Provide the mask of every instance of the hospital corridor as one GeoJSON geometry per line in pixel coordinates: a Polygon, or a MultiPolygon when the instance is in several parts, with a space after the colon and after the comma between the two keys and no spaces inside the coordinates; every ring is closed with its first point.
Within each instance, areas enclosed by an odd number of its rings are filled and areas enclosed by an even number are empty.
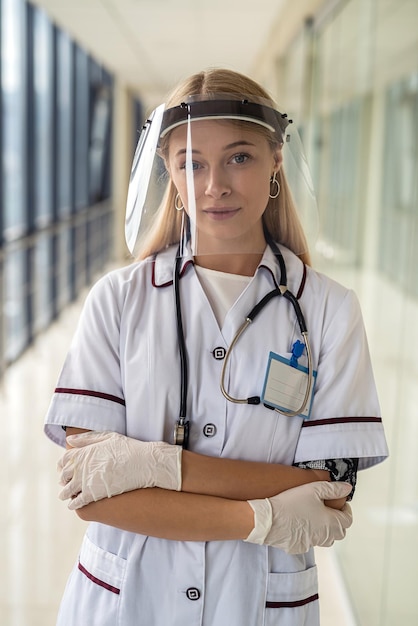
{"type": "MultiPolygon", "coordinates": [[[[0,626],[55,626],[61,599],[88,525],[60,500],[57,464],[64,451],[45,436],[44,420],[87,295],[103,274],[133,262],[125,240],[125,211],[131,166],[141,129],[148,117],[180,80],[207,67],[224,67],[250,76],[265,88],[296,129],[302,145],[300,169],[312,178],[317,209],[306,220],[313,267],[356,293],[361,307],[390,458],[358,473],[352,507],[354,521],[344,540],[315,550],[319,579],[320,626],[416,626],[418,622],[418,414],[418,0],[235,0],[204,3],[197,0],[0,0],[0,151],[0,422],[0,626]]],[[[164,325],[164,311],[159,311],[159,324],[164,325]]],[[[150,183],[149,196],[158,194],[150,183]]]]}

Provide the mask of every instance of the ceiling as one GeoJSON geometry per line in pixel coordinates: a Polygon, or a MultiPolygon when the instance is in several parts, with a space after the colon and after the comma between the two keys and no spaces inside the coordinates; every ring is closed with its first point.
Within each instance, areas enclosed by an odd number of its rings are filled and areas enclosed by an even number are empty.
{"type": "Polygon", "coordinates": [[[250,74],[258,56],[267,42],[287,0],[185,0],[31,0],[32,4],[43,7],[54,22],[65,30],[101,63],[139,94],[148,99],[160,98],[180,79],[196,71],[210,66],[225,67],[250,74]]]}

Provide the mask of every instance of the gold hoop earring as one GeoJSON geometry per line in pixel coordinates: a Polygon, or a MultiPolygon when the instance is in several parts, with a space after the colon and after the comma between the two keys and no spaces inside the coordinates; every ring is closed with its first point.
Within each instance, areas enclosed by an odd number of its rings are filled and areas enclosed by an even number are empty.
{"type": "Polygon", "coordinates": [[[180,194],[178,192],[175,198],[174,205],[176,210],[178,211],[182,211],[184,209],[184,205],[178,206],[178,200],[179,198],[181,202],[180,194]]]}
{"type": "Polygon", "coordinates": [[[275,195],[270,193],[269,196],[272,199],[274,199],[278,197],[280,193],[280,185],[277,179],[276,178],[276,172],[274,172],[273,175],[270,180],[270,184],[274,185],[274,183],[277,187],[275,195]]]}

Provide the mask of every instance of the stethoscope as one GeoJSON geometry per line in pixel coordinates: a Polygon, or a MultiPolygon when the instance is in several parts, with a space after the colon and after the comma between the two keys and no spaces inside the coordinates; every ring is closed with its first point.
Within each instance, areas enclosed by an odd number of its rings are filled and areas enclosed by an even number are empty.
{"type": "MultiPolygon", "coordinates": [[[[305,394],[300,407],[293,411],[274,409],[278,412],[289,417],[297,416],[303,413],[308,404],[313,381],[313,373],[312,356],[306,323],[297,298],[287,289],[287,275],[285,262],[282,253],[269,234],[265,232],[266,240],[272,251],[278,263],[280,270],[280,284],[261,299],[246,316],[245,320],[236,333],[225,355],[220,382],[220,389],[227,400],[233,403],[259,405],[261,400],[259,396],[254,396],[246,398],[235,398],[228,393],[225,387],[225,377],[228,363],[233,349],[244,332],[257,316],[274,297],[283,295],[293,306],[306,349],[308,362],[307,383],[305,394]]],[[[188,366],[181,307],[179,283],[181,270],[181,256],[177,254],[173,277],[173,285],[175,301],[178,343],[181,368],[179,417],[175,425],[174,434],[174,443],[187,449],[190,426],[187,414],[188,366]]]]}

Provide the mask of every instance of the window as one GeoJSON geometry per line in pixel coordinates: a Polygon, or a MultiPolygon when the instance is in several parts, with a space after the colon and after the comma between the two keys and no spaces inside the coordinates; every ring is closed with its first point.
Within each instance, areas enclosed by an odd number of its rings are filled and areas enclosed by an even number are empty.
{"type": "Polygon", "coordinates": [[[22,234],[26,228],[26,200],[25,196],[26,184],[26,163],[25,159],[26,147],[26,65],[25,61],[26,55],[25,45],[26,39],[26,12],[23,0],[2,0],[1,48],[2,66],[1,78],[2,100],[2,132],[3,144],[2,148],[3,192],[2,204],[4,212],[3,221],[4,235],[6,239],[13,239],[22,234]]]}
{"type": "Polygon", "coordinates": [[[107,163],[106,159],[108,154],[109,148],[110,115],[111,111],[111,89],[106,85],[93,83],[91,88],[92,110],[91,133],[89,156],[90,181],[89,190],[90,203],[93,204],[106,198],[107,187],[105,178],[108,174],[107,163]]]}
{"type": "Polygon", "coordinates": [[[110,174],[112,87],[112,77],[64,32],[52,23],[45,12],[24,0],[0,0],[1,31],[1,101],[1,138],[0,287],[0,376],[6,363],[15,360],[30,343],[37,333],[46,328],[68,302],[75,298],[103,267],[109,258],[111,249],[111,204],[102,201],[108,198],[111,185],[110,174]]]}
{"type": "Polygon", "coordinates": [[[30,101],[33,107],[32,115],[33,133],[34,215],[36,225],[40,227],[52,221],[53,215],[53,124],[53,82],[51,78],[53,74],[53,28],[45,14],[38,10],[32,10],[33,43],[33,93],[30,101]]]}
{"type": "Polygon", "coordinates": [[[27,277],[27,254],[24,248],[19,247],[8,252],[5,261],[5,323],[6,335],[5,357],[6,361],[13,361],[22,351],[29,340],[28,311],[27,307],[29,288],[27,277]]]}
{"type": "Polygon", "coordinates": [[[382,205],[380,219],[380,250],[379,265],[388,277],[400,284],[411,294],[418,296],[418,279],[415,270],[411,271],[411,267],[416,268],[418,260],[418,250],[414,240],[418,226],[417,201],[418,154],[416,139],[418,135],[418,72],[410,77],[388,87],[386,95],[385,118],[385,147],[383,155],[382,205]]]}
{"type": "Polygon", "coordinates": [[[57,104],[57,134],[56,138],[58,175],[57,180],[57,214],[60,219],[72,213],[73,201],[72,187],[73,183],[73,106],[72,102],[73,88],[73,44],[67,34],[61,31],[56,32],[56,47],[57,69],[56,76],[57,104]]]}
{"type": "Polygon", "coordinates": [[[34,274],[32,283],[35,287],[33,295],[33,331],[36,333],[45,328],[52,320],[54,311],[53,300],[53,273],[54,269],[53,254],[53,240],[49,232],[41,233],[36,239],[36,243],[34,251],[34,274]]]}
{"type": "Polygon", "coordinates": [[[76,48],[75,57],[75,116],[74,133],[75,145],[74,149],[75,163],[74,177],[75,187],[75,208],[77,211],[83,209],[89,205],[89,168],[88,163],[90,118],[89,105],[89,66],[87,54],[81,48],[76,48]]]}

